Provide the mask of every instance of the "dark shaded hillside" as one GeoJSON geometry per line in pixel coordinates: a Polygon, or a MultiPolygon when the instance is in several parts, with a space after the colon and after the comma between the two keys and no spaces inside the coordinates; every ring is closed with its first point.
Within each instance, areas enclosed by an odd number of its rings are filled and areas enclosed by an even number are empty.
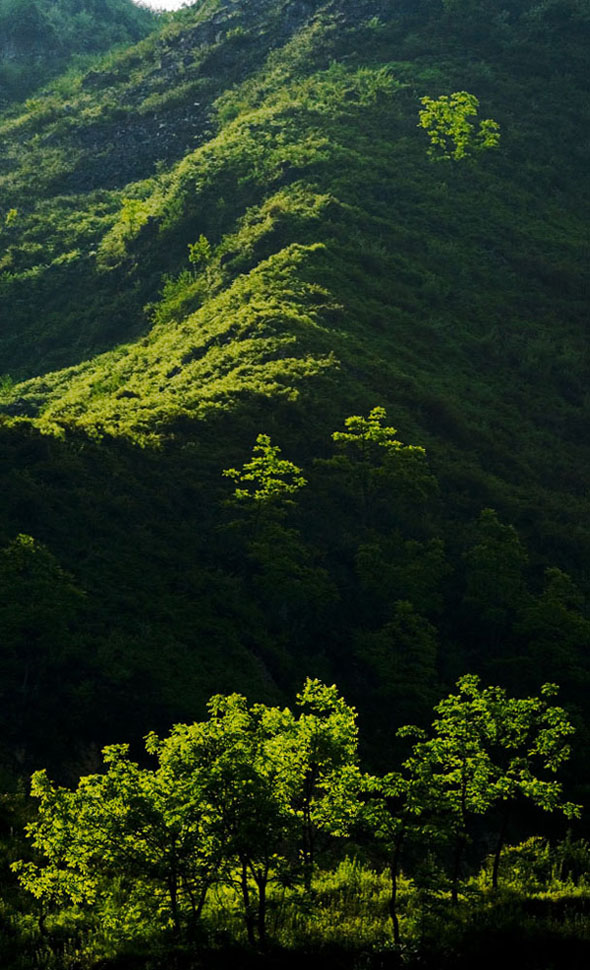
{"type": "Polygon", "coordinates": [[[138,7],[130,0],[0,0],[0,106],[14,100],[22,100],[38,86],[61,73],[75,56],[99,54],[117,45],[136,42],[153,29],[155,17],[147,7],[138,7]]]}
{"type": "MultiPolygon", "coordinates": [[[[24,762],[51,748],[57,760],[74,723],[82,746],[189,715],[212,690],[237,687],[273,697],[305,671],[338,678],[371,720],[372,737],[389,744],[394,723],[423,716],[440,686],[467,668],[533,691],[541,678],[558,680],[580,720],[587,706],[588,628],[583,597],[588,553],[587,250],[588,171],[586,161],[588,7],[583,2],[517,6],[280,0],[236,3],[207,0],[166,23],[145,40],[60,83],[2,121],[0,264],[4,513],[0,527],[4,547],[22,532],[45,544],[85,594],[68,621],[68,650],[48,664],[31,696],[14,702],[6,761],[24,749],[24,762]],[[334,452],[331,436],[351,413],[366,415],[379,403],[406,443],[425,445],[437,489],[383,471],[378,447],[370,455],[379,489],[372,509],[360,500],[354,472],[334,452]],[[257,433],[268,433],[310,481],[299,498],[261,536],[232,502],[224,470],[247,462],[257,433]],[[500,123],[501,147],[472,161],[431,161],[427,134],[417,127],[420,99],[465,90],[479,97],[482,115],[500,123]],[[31,708],[43,696],[57,733],[41,742],[31,708]]],[[[17,631],[6,668],[9,683],[19,680],[17,631]]]]}

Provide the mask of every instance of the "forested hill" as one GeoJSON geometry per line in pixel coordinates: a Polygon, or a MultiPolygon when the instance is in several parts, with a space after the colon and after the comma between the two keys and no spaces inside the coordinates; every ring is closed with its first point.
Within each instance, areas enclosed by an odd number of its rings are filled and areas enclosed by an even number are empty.
{"type": "MultiPolygon", "coordinates": [[[[144,39],[51,82],[23,104],[7,108],[0,121],[1,471],[2,746],[11,777],[41,763],[72,764],[100,742],[134,737],[198,713],[209,693],[238,688],[261,700],[277,698],[306,674],[335,679],[364,716],[376,760],[399,722],[428,718],[432,702],[468,669],[513,690],[537,690],[541,680],[557,681],[579,728],[588,710],[588,412],[586,347],[590,108],[587,72],[590,9],[586,0],[527,2],[332,0],[204,0],[165,20],[144,39]]],[[[117,38],[129,3],[98,4],[117,38]]],[[[31,5],[48,16],[53,3],[31,5]]]]}
{"type": "Polygon", "coordinates": [[[138,6],[131,0],[0,0],[0,106],[14,100],[22,100],[36,87],[62,72],[75,56],[86,56],[106,51],[116,45],[136,42],[154,27],[155,17],[147,7],[138,6]]]}

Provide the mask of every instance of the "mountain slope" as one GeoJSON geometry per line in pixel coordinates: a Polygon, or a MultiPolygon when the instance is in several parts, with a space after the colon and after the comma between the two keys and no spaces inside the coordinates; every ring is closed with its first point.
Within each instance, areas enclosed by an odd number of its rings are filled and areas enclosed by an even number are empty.
{"type": "MultiPolygon", "coordinates": [[[[25,531],[46,543],[90,592],[94,656],[131,656],[121,685],[141,672],[153,710],[180,717],[231,671],[228,655],[239,656],[234,675],[273,693],[304,663],[371,684],[377,647],[363,642],[363,629],[392,630],[392,601],[407,601],[439,629],[438,677],[446,678],[469,663],[510,677],[511,657],[524,657],[535,680],[523,607],[502,605],[505,626],[491,634],[485,611],[473,618],[465,558],[478,512],[489,505],[518,527],[531,550],[527,608],[542,594],[542,567],[554,562],[583,582],[588,552],[586,343],[588,174],[583,136],[590,120],[585,63],[590,19],[585,2],[533,5],[402,3],[207,0],[168,22],[138,45],[111,55],[88,73],[71,76],[2,122],[1,255],[3,394],[6,510],[3,539],[25,531]],[[333,590],[297,624],[289,600],[269,604],[268,578],[251,585],[252,557],[231,538],[222,470],[246,460],[257,432],[269,431],[313,479],[296,525],[309,549],[297,570],[326,570],[333,590]],[[330,455],[330,435],[349,413],[366,413],[382,403],[405,440],[425,445],[440,488],[439,506],[385,518],[376,538],[345,495],[345,484],[328,488],[315,461],[330,455]],[[427,134],[418,127],[420,98],[470,91],[501,130],[500,148],[472,162],[431,161],[427,134]],[[398,562],[386,595],[364,588],[361,565],[370,550],[395,560],[393,535],[429,576],[412,589],[398,562]],[[432,565],[445,541],[446,566],[432,565]]],[[[585,631],[547,676],[572,671],[569,697],[579,700],[585,631]]],[[[275,546],[289,549],[292,538],[280,533],[275,546]]]]}
{"type": "Polygon", "coordinates": [[[22,100],[36,87],[62,72],[74,56],[100,54],[116,45],[134,42],[147,34],[154,25],[154,16],[148,8],[136,6],[131,0],[0,0],[0,104],[15,100],[22,100]]]}
{"type": "Polygon", "coordinates": [[[585,378],[584,334],[586,281],[584,202],[588,189],[568,104],[588,104],[575,94],[576,77],[544,79],[561,43],[572,70],[582,63],[583,35],[570,12],[563,22],[526,13],[509,26],[490,22],[490,34],[481,39],[449,17],[428,19],[417,38],[403,11],[380,21],[381,6],[342,4],[316,10],[299,4],[229,5],[216,14],[200,5],[191,24],[184,22],[140,51],[116,58],[113,69],[81,80],[70,117],[52,99],[4,129],[18,160],[2,189],[17,208],[34,164],[44,172],[38,209],[17,216],[4,259],[4,305],[11,309],[3,356],[10,370],[38,371],[143,332],[146,340],[66,372],[21,386],[14,393],[25,413],[43,412],[47,419],[74,419],[149,436],[182,415],[227,405],[244,393],[298,387],[300,380],[338,366],[343,408],[382,397],[423,437],[442,436],[445,445],[473,452],[486,470],[530,490],[534,482],[576,495],[584,492],[583,460],[569,457],[581,443],[585,378]],[[426,156],[426,138],[416,127],[418,95],[473,88],[502,127],[502,150],[475,167],[431,163],[426,156]],[[102,187],[127,177],[121,154],[148,175],[150,156],[135,157],[132,113],[146,118],[145,142],[161,144],[164,164],[180,153],[183,161],[123,191],[102,187]],[[204,232],[214,249],[207,271],[191,280],[186,246],[204,232]],[[176,282],[167,282],[164,300],[145,316],[141,304],[156,297],[164,272],[184,272],[176,282]],[[536,68],[522,76],[524,43],[540,57],[536,68]],[[252,77],[211,105],[221,86],[250,72],[252,77]],[[306,293],[275,303],[286,278],[306,293]],[[204,142],[192,153],[178,143],[182,137],[204,142]],[[181,85],[171,83],[189,59],[181,85]],[[256,71],[264,50],[270,51],[267,65],[256,71]],[[197,90],[206,90],[202,103],[193,103],[197,90]],[[171,99],[180,104],[180,126],[171,99]]]}

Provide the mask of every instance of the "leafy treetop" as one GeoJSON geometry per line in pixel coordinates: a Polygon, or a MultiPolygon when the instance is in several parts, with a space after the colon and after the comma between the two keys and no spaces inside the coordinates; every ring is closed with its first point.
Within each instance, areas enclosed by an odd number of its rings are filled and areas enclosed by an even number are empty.
{"type": "Polygon", "coordinates": [[[497,147],[500,139],[500,126],[492,119],[481,120],[476,131],[472,118],[476,117],[479,106],[479,102],[476,96],[465,91],[459,91],[449,95],[443,95],[436,100],[426,96],[421,99],[422,109],[419,113],[419,126],[427,132],[430,138],[429,157],[433,160],[461,160],[481,153],[486,150],[497,147]]]}

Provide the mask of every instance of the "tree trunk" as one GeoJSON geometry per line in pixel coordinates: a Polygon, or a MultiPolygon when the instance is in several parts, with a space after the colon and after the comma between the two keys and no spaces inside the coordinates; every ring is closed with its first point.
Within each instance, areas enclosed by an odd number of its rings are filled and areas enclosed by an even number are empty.
{"type": "Polygon", "coordinates": [[[196,908],[195,913],[195,922],[200,920],[205,903],[209,888],[209,884],[206,884],[202,889],[198,899],[196,908]]]}
{"type": "Polygon", "coordinates": [[[267,944],[266,921],[267,902],[266,895],[268,877],[266,871],[263,876],[261,874],[257,880],[258,896],[258,903],[257,924],[259,943],[264,950],[267,944]]]}
{"type": "Polygon", "coordinates": [[[201,917],[209,888],[209,884],[207,881],[201,888],[196,896],[189,881],[184,883],[191,907],[191,927],[194,932],[201,917]]]}
{"type": "Polygon", "coordinates": [[[241,859],[241,885],[244,904],[244,915],[248,941],[253,948],[256,944],[256,940],[254,922],[252,914],[250,888],[248,882],[248,867],[247,860],[241,859]]]}
{"type": "Polygon", "coordinates": [[[458,887],[461,869],[462,858],[465,845],[465,837],[463,832],[457,834],[456,839],[453,866],[451,893],[451,900],[454,906],[458,904],[458,887]]]}
{"type": "Polygon", "coordinates": [[[462,828],[456,835],[451,892],[451,900],[453,905],[458,905],[458,889],[462,860],[467,837],[467,775],[465,762],[463,763],[460,797],[460,801],[462,828]]]}
{"type": "Polygon", "coordinates": [[[180,922],[178,908],[178,888],[176,875],[173,871],[169,877],[168,882],[168,887],[174,931],[175,936],[180,936],[180,922]]]}
{"type": "Polygon", "coordinates": [[[492,887],[495,892],[498,888],[499,870],[501,854],[507,832],[510,809],[506,804],[503,814],[495,851],[492,875],[492,887]]]}
{"type": "Polygon", "coordinates": [[[400,937],[399,920],[397,912],[397,901],[398,879],[399,865],[403,836],[396,841],[392,858],[390,864],[391,892],[389,902],[389,912],[392,923],[394,943],[400,945],[400,937]]]}
{"type": "Polygon", "coordinates": [[[309,772],[305,784],[305,789],[303,811],[302,849],[303,863],[303,872],[304,886],[306,893],[311,893],[312,888],[314,865],[314,839],[313,824],[311,816],[311,804],[313,796],[313,792],[317,778],[318,772],[317,766],[313,765],[309,772]]]}

